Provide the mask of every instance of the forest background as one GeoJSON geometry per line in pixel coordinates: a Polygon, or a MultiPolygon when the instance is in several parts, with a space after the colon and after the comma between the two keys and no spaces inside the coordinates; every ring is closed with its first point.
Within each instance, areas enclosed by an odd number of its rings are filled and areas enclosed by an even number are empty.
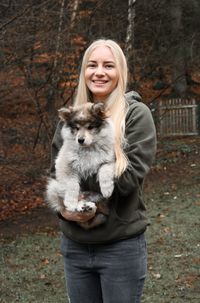
{"type": "MultiPolygon", "coordinates": [[[[150,106],[153,112],[161,98],[180,97],[195,98],[199,105],[200,81],[200,2],[196,0],[181,0],[165,1],[155,0],[125,1],[115,0],[111,1],[77,0],[48,1],[40,0],[29,1],[21,0],[2,0],[0,6],[1,23],[0,28],[0,121],[1,143],[0,156],[3,172],[1,176],[1,197],[3,204],[1,211],[1,217],[6,217],[12,215],[12,207],[17,210],[16,206],[32,207],[41,202],[41,192],[36,190],[37,186],[32,187],[32,180],[35,186],[40,176],[44,174],[50,162],[50,145],[57,121],[57,109],[71,102],[77,85],[79,70],[83,53],[88,44],[95,39],[103,37],[114,39],[119,42],[126,54],[129,64],[129,90],[133,89],[140,93],[144,102],[150,106]],[[6,208],[9,200],[9,209],[6,208]]],[[[154,112],[155,119],[159,119],[154,112]]]]}
{"type": "MultiPolygon", "coordinates": [[[[58,121],[57,110],[61,107],[71,103],[76,89],[82,56],[89,43],[95,39],[104,37],[116,40],[124,50],[129,64],[129,90],[136,90],[142,97],[143,101],[151,108],[156,124],[161,118],[157,109],[160,100],[166,101],[171,98],[194,99],[197,106],[196,116],[198,132],[200,128],[200,112],[199,108],[200,84],[200,0],[105,0],[2,0],[0,4],[0,166],[0,207],[1,235],[4,240],[16,237],[17,228],[30,231],[38,230],[40,224],[42,229],[48,229],[50,224],[55,228],[52,217],[44,223],[41,217],[45,208],[44,192],[50,161],[50,151],[51,141],[58,121]],[[40,219],[32,213],[32,209],[40,211],[40,219]],[[30,220],[25,220],[30,214],[30,220]]],[[[200,188],[199,167],[200,136],[161,137],[158,130],[158,148],[157,157],[147,183],[146,191],[150,202],[155,201],[150,214],[161,225],[175,205],[169,204],[173,201],[182,203],[183,197],[188,197],[183,204],[183,216],[179,223],[184,225],[183,218],[189,221],[197,232],[197,222],[193,216],[199,211],[200,188]],[[190,220],[185,216],[189,209],[192,213],[190,220]],[[177,201],[177,191],[181,198],[177,201]],[[167,207],[164,203],[172,205],[167,207]]],[[[182,278],[178,275],[171,281],[177,285],[178,299],[172,302],[185,302],[199,302],[199,293],[196,286],[200,274],[195,271],[182,278]],[[184,290],[189,290],[188,297],[184,290]]],[[[162,229],[165,236],[171,235],[172,218],[178,221],[175,213],[162,229]]],[[[194,267],[199,269],[200,260],[197,253],[193,258],[194,267]]],[[[164,237],[160,235],[153,243],[163,245],[164,237]]],[[[152,265],[150,265],[154,279],[160,279],[160,273],[155,272],[152,265]]],[[[192,245],[199,249],[200,244],[195,237],[195,231],[192,245]]],[[[19,302],[40,302],[31,298],[19,302]]],[[[149,302],[153,302],[153,295],[149,297],[149,302]]],[[[188,264],[184,259],[183,263],[186,268],[188,264]]],[[[152,290],[154,286],[150,285],[147,290],[152,290]]],[[[46,258],[43,264],[48,265],[46,258]]],[[[154,302],[169,302],[163,300],[154,302]]]]}

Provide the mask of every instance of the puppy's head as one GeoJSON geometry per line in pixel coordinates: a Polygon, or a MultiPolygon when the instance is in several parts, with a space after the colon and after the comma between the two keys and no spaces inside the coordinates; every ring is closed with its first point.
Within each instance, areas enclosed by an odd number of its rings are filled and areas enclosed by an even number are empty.
{"type": "Polygon", "coordinates": [[[65,127],[70,128],[71,134],[74,138],[78,145],[86,147],[92,145],[97,140],[97,136],[106,125],[109,114],[105,107],[103,103],[94,104],[89,102],[80,106],[65,108],[61,108],[59,111],[59,116],[61,120],[65,123],[65,127]]]}

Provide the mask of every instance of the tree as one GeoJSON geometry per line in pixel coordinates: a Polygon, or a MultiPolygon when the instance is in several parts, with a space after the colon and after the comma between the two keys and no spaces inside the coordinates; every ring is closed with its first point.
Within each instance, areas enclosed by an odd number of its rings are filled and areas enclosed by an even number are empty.
{"type": "Polygon", "coordinates": [[[134,81],[134,69],[133,67],[135,63],[134,56],[134,52],[135,52],[134,48],[135,36],[134,38],[135,22],[136,9],[135,8],[136,4],[136,0],[128,0],[128,22],[126,35],[125,46],[125,50],[128,63],[129,67],[129,85],[132,86],[132,84],[134,81]]]}
{"type": "Polygon", "coordinates": [[[182,4],[182,0],[171,0],[170,3],[171,24],[172,42],[172,55],[171,59],[172,75],[172,88],[176,96],[185,96],[186,94],[187,89],[186,72],[186,46],[187,44],[184,38],[183,10],[182,4]]]}

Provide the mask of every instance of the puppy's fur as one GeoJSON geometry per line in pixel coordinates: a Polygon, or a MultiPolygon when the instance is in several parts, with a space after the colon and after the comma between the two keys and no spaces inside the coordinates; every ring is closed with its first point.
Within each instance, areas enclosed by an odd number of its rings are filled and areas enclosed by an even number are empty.
{"type": "MultiPolygon", "coordinates": [[[[78,211],[78,212],[91,211],[95,212],[99,201],[109,198],[112,194],[114,186],[115,155],[114,152],[114,127],[105,108],[103,103],[94,104],[88,103],[77,107],[61,108],[59,111],[59,116],[64,123],[61,133],[63,140],[63,145],[59,152],[55,163],[56,173],[56,179],[50,179],[47,186],[47,200],[51,208],[58,212],[66,209],[71,212],[78,211]],[[101,194],[89,193],[83,200],[79,200],[81,188],[80,187],[81,180],[86,180],[88,177],[96,175],[100,186],[101,194]]],[[[84,228],[90,228],[87,224],[83,225],[84,228]]]]}

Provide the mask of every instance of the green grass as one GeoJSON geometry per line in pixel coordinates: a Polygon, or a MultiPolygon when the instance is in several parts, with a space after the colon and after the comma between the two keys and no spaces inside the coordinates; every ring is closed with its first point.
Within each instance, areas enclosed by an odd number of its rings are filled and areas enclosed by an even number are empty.
{"type": "Polygon", "coordinates": [[[154,303],[181,303],[185,302],[200,303],[200,290],[199,286],[200,278],[200,242],[199,231],[200,223],[199,219],[200,197],[199,187],[195,186],[189,188],[181,186],[175,190],[170,192],[170,189],[165,187],[152,196],[148,204],[149,213],[152,224],[146,234],[148,243],[149,259],[149,267],[148,276],[146,281],[144,297],[142,302],[145,303],[149,302],[154,303]]]}
{"type": "MultiPolygon", "coordinates": [[[[165,185],[160,189],[153,189],[147,197],[147,207],[151,223],[146,234],[148,244],[149,264],[149,269],[144,291],[143,303],[187,303],[185,302],[200,303],[200,290],[199,286],[200,274],[200,251],[199,222],[200,195],[198,186],[177,186],[173,188],[169,185],[165,185]]],[[[0,267],[0,282],[1,292],[0,303],[12,303],[16,302],[25,303],[58,303],[67,302],[63,269],[63,263],[59,247],[59,232],[54,235],[46,233],[36,233],[22,236],[13,241],[5,241],[1,244],[0,267]]]]}
{"type": "Polygon", "coordinates": [[[30,234],[32,235],[27,235],[9,243],[5,243],[1,246],[0,275],[1,294],[0,301],[2,303],[10,302],[11,303],[17,302],[24,303],[58,303],[67,302],[65,295],[65,283],[64,279],[62,257],[59,250],[59,235],[37,234],[30,234]]]}

